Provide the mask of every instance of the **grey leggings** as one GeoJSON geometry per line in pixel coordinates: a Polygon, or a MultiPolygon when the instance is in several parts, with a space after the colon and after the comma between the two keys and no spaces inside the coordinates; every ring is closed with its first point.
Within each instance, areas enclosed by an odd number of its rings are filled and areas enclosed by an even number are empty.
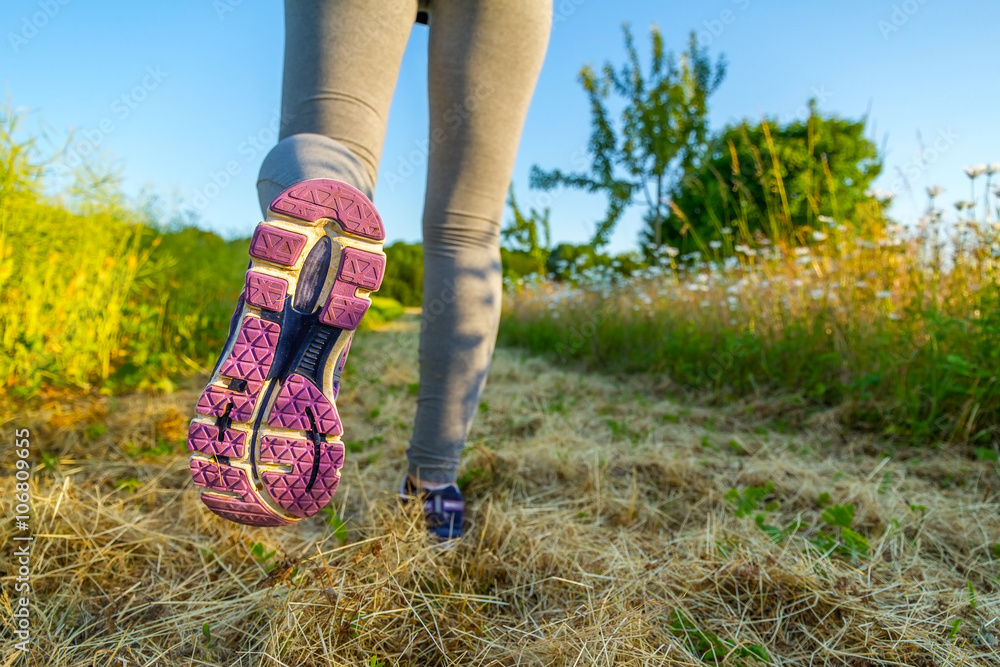
{"type": "MultiPolygon", "coordinates": [[[[458,464],[486,379],[498,328],[502,289],[499,240],[502,213],[523,125],[547,45],[552,13],[551,0],[425,0],[419,6],[430,11],[428,80],[430,115],[427,185],[422,223],[425,262],[423,310],[420,340],[420,388],[414,429],[408,452],[410,474],[426,482],[454,482],[458,464]]],[[[262,212],[281,190],[301,180],[324,177],[347,181],[371,197],[381,156],[390,104],[404,50],[418,10],[418,0],[285,0],[285,53],[280,140],[261,166],[258,189],[262,212]]]]}

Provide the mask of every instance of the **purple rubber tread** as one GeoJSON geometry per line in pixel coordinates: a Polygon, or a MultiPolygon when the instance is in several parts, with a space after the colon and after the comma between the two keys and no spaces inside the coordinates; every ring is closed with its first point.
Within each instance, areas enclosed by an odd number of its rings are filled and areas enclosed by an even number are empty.
{"type": "Polygon", "coordinates": [[[343,329],[352,330],[356,329],[370,305],[370,301],[355,297],[356,287],[343,282],[336,281],[319,318],[323,323],[343,329]]]}
{"type": "Polygon", "coordinates": [[[248,271],[246,275],[245,291],[244,295],[246,302],[270,311],[282,312],[288,285],[287,281],[260,273],[248,271]]]}
{"type": "Polygon", "coordinates": [[[306,236],[274,227],[264,224],[259,224],[256,229],[250,244],[249,254],[255,258],[286,266],[294,265],[302,251],[307,241],[306,236]]]}
{"type": "Polygon", "coordinates": [[[280,325],[249,316],[244,318],[235,344],[229,356],[220,368],[220,374],[228,377],[244,379],[251,382],[260,383],[264,381],[273,361],[275,349],[280,333],[280,325]]]}
{"type": "Polygon", "coordinates": [[[190,461],[190,471],[195,485],[206,489],[201,498],[205,505],[221,516],[234,521],[251,525],[274,526],[287,524],[289,521],[275,515],[263,505],[255,495],[244,470],[215,462],[196,459],[190,461]],[[227,495],[211,495],[212,491],[227,495]],[[237,498],[227,494],[237,494],[237,498]]]}
{"type": "Polygon", "coordinates": [[[197,413],[210,419],[195,420],[190,424],[187,445],[192,452],[190,472],[204,504],[220,517],[258,527],[287,525],[313,515],[327,505],[339,484],[344,455],[341,421],[335,403],[352,336],[371,304],[367,294],[380,288],[385,269],[385,257],[378,250],[386,234],[381,218],[368,198],[350,185],[320,178],[288,188],[272,202],[270,209],[281,216],[258,224],[248,248],[251,260],[230,329],[228,348],[198,402],[197,413]],[[308,313],[288,299],[318,280],[332,281],[325,303],[308,313]],[[302,257],[312,254],[324,237],[331,240],[335,253],[325,275],[316,275],[317,262],[304,266],[302,257]],[[284,335],[283,328],[292,324],[300,329],[284,335]],[[287,429],[293,432],[267,432],[268,427],[287,429]],[[324,382],[331,382],[331,392],[324,394],[324,382]]]}
{"type": "Polygon", "coordinates": [[[206,388],[199,400],[196,410],[198,414],[209,416],[220,417],[225,414],[228,407],[232,405],[229,414],[230,418],[239,422],[249,422],[252,416],[260,387],[259,383],[248,383],[247,392],[239,392],[212,385],[206,388]]]}
{"type": "Polygon", "coordinates": [[[187,445],[189,450],[203,453],[207,455],[223,456],[233,458],[243,458],[245,451],[246,433],[229,429],[223,432],[221,440],[219,436],[219,431],[216,426],[199,423],[191,423],[187,445]]]}
{"type": "Polygon", "coordinates": [[[269,425],[304,431],[312,430],[307,409],[311,412],[318,432],[330,435],[342,435],[342,427],[336,408],[317,386],[301,375],[291,374],[283,384],[267,419],[269,425]]]}
{"type": "Polygon", "coordinates": [[[363,193],[347,184],[328,180],[318,180],[305,182],[287,189],[271,202],[270,209],[275,212],[309,222],[314,222],[324,218],[336,220],[344,231],[375,241],[383,241],[385,237],[384,225],[373,205],[363,193]]]}
{"type": "Polygon", "coordinates": [[[360,287],[374,291],[380,287],[385,269],[385,259],[381,256],[347,247],[342,254],[335,283],[320,315],[320,322],[343,329],[352,330],[356,329],[371,303],[368,300],[356,297],[356,288],[360,287]]]}
{"type": "Polygon", "coordinates": [[[324,443],[320,450],[320,460],[316,463],[313,443],[289,438],[263,436],[260,457],[262,462],[279,463],[292,466],[292,471],[287,473],[264,472],[261,477],[268,491],[275,502],[291,514],[303,518],[314,515],[328,503],[339,483],[339,472],[344,460],[344,452],[342,443],[324,443]],[[313,475],[314,465],[317,472],[311,488],[307,487],[313,475]]]}
{"type": "Polygon", "coordinates": [[[346,248],[342,255],[338,271],[337,281],[352,284],[373,291],[378,290],[381,284],[385,268],[385,257],[352,248],[346,248]]]}

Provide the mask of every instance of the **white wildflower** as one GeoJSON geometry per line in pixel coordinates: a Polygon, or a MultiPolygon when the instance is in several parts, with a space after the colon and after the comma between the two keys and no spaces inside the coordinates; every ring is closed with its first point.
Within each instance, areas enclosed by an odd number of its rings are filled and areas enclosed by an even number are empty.
{"type": "Polygon", "coordinates": [[[729,227],[728,226],[726,227],[721,228],[720,232],[725,235],[731,235],[733,230],[729,227]]]}
{"type": "Polygon", "coordinates": [[[967,167],[964,170],[967,176],[971,179],[975,179],[987,172],[988,165],[984,164],[978,164],[973,166],[967,167]]]}
{"type": "Polygon", "coordinates": [[[827,236],[826,234],[815,230],[812,234],[813,239],[816,241],[822,241],[826,240],[827,236]]]}
{"type": "Polygon", "coordinates": [[[711,248],[716,250],[720,248],[722,244],[721,242],[716,240],[713,240],[708,243],[711,248]]]}
{"type": "Polygon", "coordinates": [[[880,299],[889,299],[892,295],[891,291],[881,290],[876,293],[876,297],[880,299]]]}
{"type": "Polygon", "coordinates": [[[888,202],[895,198],[895,193],[878,188],[866,190],[864,194],[867,196],[883,202],[888,202]]]}

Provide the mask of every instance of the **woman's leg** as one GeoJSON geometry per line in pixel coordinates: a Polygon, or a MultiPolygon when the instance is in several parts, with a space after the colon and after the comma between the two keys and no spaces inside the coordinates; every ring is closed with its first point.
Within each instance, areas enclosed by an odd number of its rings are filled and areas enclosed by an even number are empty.
{"type": "Polygon", "coordinates": [[[501,219],[523,125],[548,42],[552,8],[550,0],[431,0],[429,57],[430,153],[423,225],[425,268],[420,354],[420,388],[415,426],[408,454],[410,475],[424,483],[453,483],[460,458],[487,375],[497,333],[502,289],[499,243],[501,219]]]}
{"type": "Polygon", "coordinates": [[[372,198],[391,101],[403,55],[417,11],[417,0],[285,0],[285,50],[280,141],[269,153],[262,165],[257,186],[262,212],[285,187],[312,178],[333,178],[348,183],[372,198]]]}

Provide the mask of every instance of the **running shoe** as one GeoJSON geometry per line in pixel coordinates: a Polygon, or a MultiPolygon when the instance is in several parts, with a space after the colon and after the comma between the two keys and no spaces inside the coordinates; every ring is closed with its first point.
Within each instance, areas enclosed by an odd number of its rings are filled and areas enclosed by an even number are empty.
{"type": "Polygon", "coordinates": [[[228,340],[199,402],[189,430],[190,470],[204,504],[219,516],[240,523],[259,526],[287,525],[315,514],[327,504],[337,488],[344,459],[343,430],[335,402],[353,334],[371,303],[368,295],[380,288],[385,266],[383,223],[370,200],[356,188],[336,180],[318,179],[301,182],[285,190],[271,203],[266,219],[257,226],[251,240],[244,288],[232,320],[228,340]]]}
{"type": "Polygon", "coordinates": [[[463,497],[457,485],[452,484],[442,488],[433,490],[417,487],[407,474],[401,484],[399,495],[400,501],[405,504],[412,500],[418,500],[422,502],[428,530],[433,535],[442,541],[460,538],[463,533],[464,503],[463,497]]]}

